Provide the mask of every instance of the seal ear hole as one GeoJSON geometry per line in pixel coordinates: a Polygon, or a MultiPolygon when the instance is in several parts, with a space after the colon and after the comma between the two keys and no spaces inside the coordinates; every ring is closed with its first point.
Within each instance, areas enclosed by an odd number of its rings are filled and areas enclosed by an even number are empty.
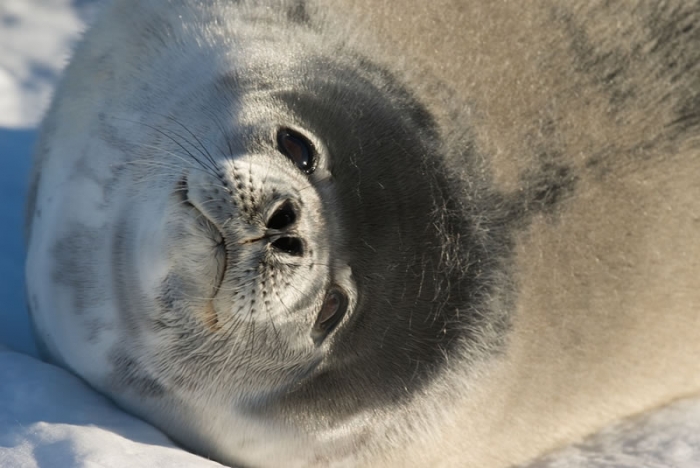
{"type": "Polygon", "coordinates": [[[308,175],[313,173],[316,168],[317,157],[314,145],[304,136],[298,132],[287,128],[278,130],[277,137],[278,150],[294,163],[301,171],[308,175]]]}
{"type": "Polygon", "coordinates": [[[337,287],[332,287],[327,293],[322,306],[312,330],[312,337],[318,344],[331,333],[340,322],[346,313],[349,301],[347,296],[343,290],[337,287]]]}
{"type": "Polygon", "coordinates": [[[303,245],[302,241],[298,238],[294,237],[285,237],[287,236],[279,238],[271,243],[272,247],[284,253],[294,256],[303,256],[303,245]]]}

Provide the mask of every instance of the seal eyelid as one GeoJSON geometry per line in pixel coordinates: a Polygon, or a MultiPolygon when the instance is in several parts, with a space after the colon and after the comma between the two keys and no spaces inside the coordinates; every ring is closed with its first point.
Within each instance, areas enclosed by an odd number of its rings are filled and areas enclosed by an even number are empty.
{"type": "Polygon", "coordinates": [[[308,175],[312,174],[315,171],[317,162],[317,153],[315,148],[311,141],[299,132],[287,128],[283,128],[277,131],[277,140],[278,150],[294,163],[301,171],[308,175]]]}
{"type": "Polygon", "coordinates": [[[319,344],[329,335],[342,320],[347,310],[349,302],[347,295],[343,290],[334,285],[327,293],[322,306],[312,330],[312,338],[319,344]]]}

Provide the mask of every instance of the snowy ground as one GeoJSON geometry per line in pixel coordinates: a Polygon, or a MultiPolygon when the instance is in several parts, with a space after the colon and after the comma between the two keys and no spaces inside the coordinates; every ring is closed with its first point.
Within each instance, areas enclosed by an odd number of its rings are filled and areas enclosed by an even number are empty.
{"type": "Polygon", "coordinates": [[[92,391],[79,380],[66,372],[25,355],[0,350],[0,412],[0,468],[75,468],[80,467],[103,468],[214,468],[220,465],[188,453],[178,448],[156,429],[117,409],[103,397],[92,391]]]}
{"type": "MultiPolygon", "coordinates": [[[[30,155],[38,123],[48,103],[52,89],[83,26],[95,13],[97,2],[88,0],[0,0],[0,359],[0,468],[143,467],[212,467],[220,465],[190,454],[176,447],[159,431],[119,410],[69,373],[33,358],[36,354],[23,294],[23,206],[30,164],[30,155]],[[12,352],[2,345],[22,353],[12,352]]],[[[665,467],[688,468],[700,466],[700,400],[689,400],[613,427],[584,442],[537,463],[531,468],[661,468],[665,467]]]]}

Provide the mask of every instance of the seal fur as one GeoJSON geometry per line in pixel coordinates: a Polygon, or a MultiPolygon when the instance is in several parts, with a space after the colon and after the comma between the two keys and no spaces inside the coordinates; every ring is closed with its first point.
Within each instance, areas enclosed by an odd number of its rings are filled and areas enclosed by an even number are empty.
{"type": "Polygon", "coordinates": [[[28,296],[38,336],[51,357],[191,449],[236,466],[511,466],[592,431],[613,420],[697,391],[700,387],[695,326],[700,318],[698,146],[698,5],[693,2],[590,2],[568,6],[542,0],[516,4],[485,2],[358,2],[114,2],[78,48],[46,120],[37,152],[29,212],[28,296]],[[261,260],[261,253],[242,241],[256,239],[276,201],[304,202],[297,233],[314,254],[261,260]],[[272,135],[278,126],[302,131],[319,151],[319,168],[307,178],[280,155],[272,135]],[[348,294],[348,314],[319,346],[309,337],[324,294],[333,282],[348,294]],[[273,272],[297,282],[263,287],[273,272]],[[262,307],[263,292],[282,295],[262,307]],[[218,236],[234,243],[220,254],[218,236]],[[273,267],[251,273],[266,262],[273,267]]]}

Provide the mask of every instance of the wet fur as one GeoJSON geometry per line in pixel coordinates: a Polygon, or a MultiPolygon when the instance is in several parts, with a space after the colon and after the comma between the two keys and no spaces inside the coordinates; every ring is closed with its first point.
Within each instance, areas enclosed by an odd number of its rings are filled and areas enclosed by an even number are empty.
{"type": "MultiPolygon", "coordinates": [[[[355,258],[376,258],[367,277],[359,276],[360,288],[378,303],[364,304],[364,315],[339,332],[335,352],[341,356],[358,352],[363,365],[343,367],[296,388],[271,403],[247,405],[245,417],[283,421],[315,440],[302,448],[284,446],[307,464],[508,467],[585,435],[622,416],[637,413],[700,390],[697,329],[700,317],[700,5],[696,2],[582,2],[578,5],[555,2],[379,1],[359,0],[322,5],[305,1],[272,2],[274,15],[263,18],[244,2],[221,2],[220,11],[240,12],[258,20],[246,34],[291,31],[305,48],[312,44],[328,61],[305,60],[295,68],[296,44],[290,42],[291,85],[321,97],[290,95],[288,104],[340,150],[362,143],[388,159],[369,164],[366,170],[418,184],[385,194],[352,158],[343,160],[344,187],[357,187],[362,196],[343,194],[352,219],[363,219],[363,202],[393,210],[392,196],[414,201],[418,215],[401,225],[382,226],[380,217],[346,227],[359,242],[350,247],[355,258]],[[425,229],[413,245],[401,246],[400,234],[425,229]],[[422,181],[400,171],[406,163],[420,166],[422,181]],[[348,111],[341,121],[332,120],[334,105],[348,111]],[[330,437],[330,446],[315,442],[317,433],[330,437]],[[363,84],[349,91],[333,82],[363,84]],[[371,148],[386,138],[388,147],[371,148]]],[[[117,388],[147,395],[165,406],[181,404],[125,354],[113,356],[117,388]]],[[[144,7],[133,57],[157,56],[170,37],[172,25],[158,19],[157,7],[144,7]]],[[[90,236],[65,242],[58,281],[86,281],[93,273],[83,272],[71,280],[71,254],[90,241],[90,236]]],[[[135,79],[129,63],[103,67],[114,81],[135,79]]],[[[211,450],[204,427],[202,440],[178,438],[184,445],[209,455],[211,450]]],[[[165,89],[172,85],[166,74],[143,78],[143,86],[165,89]]],[[[227,76],[219,84],[223,94],[235,92],[246,77],[227,76]]],[[[37,169],[52,140],[50,118],[37,154],[37,169]]],[[[129,4],[114,9],[115,21],[133,22],[129,4]]],[[[263,434],[271,448],[287,429],[263,434]]],[[[127,138],[108,142],[129,152],[127,138]]],[[[104,139],[119,134],[106,127],[104,139]]],[[[157,421],[168,431],[167,416],[157,421]]],[[[94,63],[109,62],[109,52],[94,63]]],[[[58,93],[71,88],[67,80],[58,93]]],[[[157,108],[158,98],[145,104],[157,108]]]]}

